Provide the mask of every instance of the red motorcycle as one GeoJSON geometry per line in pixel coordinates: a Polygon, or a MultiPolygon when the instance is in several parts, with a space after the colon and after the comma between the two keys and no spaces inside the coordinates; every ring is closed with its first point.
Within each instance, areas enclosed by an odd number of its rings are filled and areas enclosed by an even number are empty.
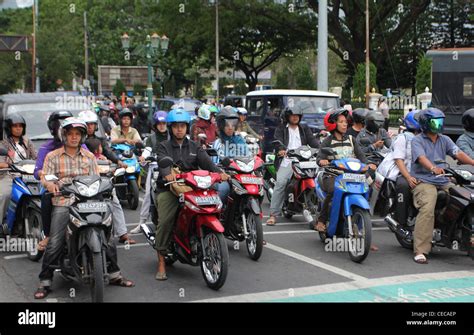
{"type": "Polygon", "coordinates": [[[226,207],[221,216],[221,220],[224,224],[225,230],[224,234],[226,238],[241,242],[246,241],[247,248],[249,255],[252,260],[259,260],[263,249],[263,238],[262,217],[263,213],[261,207],[264,195],[263,180],[262,174],[260,170],[264,166],[261,157],[255,156],[253,157],[238,157],[231,159],[227,157],[222,160],[221,164],[231,176],[231,190],[227,199],[226,207]]]}
{"type": "MultiPolygon", "coordinates": [[[[172,241],[169,252],[165,259],[167,265],[171,265],[177,260],[184,264],[196,266],[200,265],[203,277],[207,285],[211,288],[217,290],[223,286],[227,277],[229,258],[227,245],[223,235],[224,229],[219,220],[219,215],[222,207],[222,203],[216,191],[212,189],[212,185],[220,181],[220,174],[202,170],[201,169],[176,175],[176,181],[170,183],[184,183],[193,189],[180,195],[180,205],[177,216],[172,241]]],[[[155,241],[154,226],[145,224],[141,227],[149,243],[154,247],[155,241]]],[[[159,162],[159,167],[164,168],[173,166],[173,160],[169,157],[164,157],[159,162]]]]}

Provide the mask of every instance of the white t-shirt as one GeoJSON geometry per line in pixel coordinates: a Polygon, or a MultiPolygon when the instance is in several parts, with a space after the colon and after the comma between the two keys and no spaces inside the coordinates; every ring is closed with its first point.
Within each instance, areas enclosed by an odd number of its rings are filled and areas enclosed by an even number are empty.
{"type": "Polygon", "coordinates": [[[15,143],[16,151],[15,149],[15,154],[13,158],[13,162],[16,163],[17,163],[23,159],[19,156],[18,152],[20,152],[23,157],[27,157],[26,149],[21,145],[19,143],[15,143]]]}
{"type": "MultiPolygon", "coordinates": [[[[289,133],[289,142],[287,148],[287,150],[291,150],[296,149],[302,146],[301,138],[299,130],[299,126],[294,129],[288,126],[287,126],[289,133]]],[[[282,162],[280,166],[283,167],[287,167],[290,163],[292,161],[285,157],[282,162]]]]}

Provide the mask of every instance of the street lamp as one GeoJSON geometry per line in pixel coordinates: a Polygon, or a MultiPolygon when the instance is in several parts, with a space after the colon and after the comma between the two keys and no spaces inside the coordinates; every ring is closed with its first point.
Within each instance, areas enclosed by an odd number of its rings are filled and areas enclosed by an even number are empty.
{"type": "MultiPolygon", "coordinates": [[[[149,110],[149,115],[151,119],[152,115],[152,108],[153,86],[152,88],[153,77],[152,58],[156,55],[159,49],[164,53],[167,51],[169,43],[169,38],[164,35],[161,38],[156,32],[151,35],[147,35],[146,39],[146,43],[145,47],[148,71],[148,79],[147,94],[149,110]]],[[[127,33],[124,33],[121,38],[122,46],[123,50],[128,50],[130,47],[130,39],[127,33]]]]}

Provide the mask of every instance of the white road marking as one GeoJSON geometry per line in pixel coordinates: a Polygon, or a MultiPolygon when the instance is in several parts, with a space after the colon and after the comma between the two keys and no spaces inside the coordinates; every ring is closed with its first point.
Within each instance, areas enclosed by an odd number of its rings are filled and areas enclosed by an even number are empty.
{"type": "MultiPolygon", "coordinates": [[[[474,276],[474,271],[452,271],[450,272],[424,273],[385,277],[381,278],[366,279],[340,283],[333,283],[321,285],[297,288],[292,288],[292,297],[300,297],[304,296],[338,292],[343,291],[364,289],[378,286],[402,284],[434,280],[443,280],[470,277],[474,276]]],[[[289,298],[289,289],[247,294],[200,300],[193,302],[260,302],[270,300],[277,300],[289,298]]]]}
{"type": "Polygon", "coordinates": [[[117,248],[124,249],[126,249],[134,247],[149,246],[149,244],[147,243],[135,243],[137,244],[121,245],[117,246],[117,248]]]}
{"type": "Polygon", "coordinates": [[[266,247],[277,252],[279,252],[285,255],[296,259],[311,265],[321,268],[325,270],[350,279],[353,280],[367,280],[367,278],[345,270],[316,260],[310,258],[287,249],[271,244],[267,242],[266,247]]]}
{"type": "Polygon", "coordinates": [[[26,258],[28,257],[27,254],[22,254],[18,255],[14,255],[8,256],[4,256],[4,259],[8,260],[11,259],[26,258]]]}

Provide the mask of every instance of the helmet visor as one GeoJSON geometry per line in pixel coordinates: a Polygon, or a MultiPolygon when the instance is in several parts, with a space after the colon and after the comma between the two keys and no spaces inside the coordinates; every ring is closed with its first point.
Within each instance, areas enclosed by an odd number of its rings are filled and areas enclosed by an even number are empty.
{"type": "Polygon", "coordinates": [[[443,129],[444,122],[444,118],[434,118],[429,120],[429,130],[433,133],[441,133],[443,129]]]}
{"type": "Polygon", "coordinates": [[[226,119],[225,121],[225,125],[224,127],[234,128],[234,129],[236,128],[238,123],[238,119],[226,119]]]}

